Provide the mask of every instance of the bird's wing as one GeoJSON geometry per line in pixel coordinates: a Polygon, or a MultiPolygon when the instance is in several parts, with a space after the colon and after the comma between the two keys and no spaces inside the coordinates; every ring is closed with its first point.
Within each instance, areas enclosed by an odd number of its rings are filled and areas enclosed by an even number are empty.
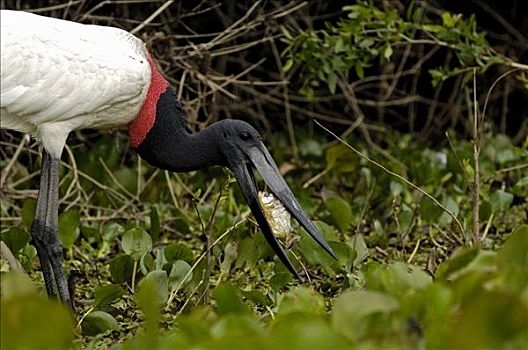
{"type": "Polygon", "coordinates": [[[37,126],[47,123],[63,122],[72,124],[71,130],[86,127],[110,127],[125,124],[135,118],[143,102],[150,80],[150,67],[147,61],[147,52],[142,41],[126,32],[116,28],[80,24],[36,15],[23,12],[1,10],[1,27],[1,82],[0,99],[2,114],[2,127],[16,129],[16,124],[37,126]]]}

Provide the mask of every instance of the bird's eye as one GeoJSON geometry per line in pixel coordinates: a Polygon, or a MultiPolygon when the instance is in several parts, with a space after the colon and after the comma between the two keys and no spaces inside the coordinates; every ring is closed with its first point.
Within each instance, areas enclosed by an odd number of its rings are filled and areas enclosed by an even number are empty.
{"type": "Polygon", "coordinates": [[[250,134],[247,132],[241,132],[239,135],[242,140],[244,140],[244,141],[249,139],[250,138],[250,134]]]}

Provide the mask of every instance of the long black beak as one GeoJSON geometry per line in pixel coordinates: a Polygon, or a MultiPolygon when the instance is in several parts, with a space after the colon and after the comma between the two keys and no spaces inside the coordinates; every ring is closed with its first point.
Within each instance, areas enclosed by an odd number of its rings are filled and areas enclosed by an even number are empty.
{"type": "Polygon", "coordinates": [[[242,161],[231,160],[230,165],[245,198],[265,237],[268,242],[279,258],[295,277],[300,278],[299,274],[289,259],[286,253],[275,236],[268,222],[258,199],[258,193],[255,184],[251,166],[255,167],[269,187],[271,191],[280,201],[287,210],[302,226],[315,241],[326,251],[333,257],[337,259],[336,255],[311,221],[294,196],[284,179],[281,175],[274,161],[264,145],[250,147],[245,153],[249,159],[242,161]]]}

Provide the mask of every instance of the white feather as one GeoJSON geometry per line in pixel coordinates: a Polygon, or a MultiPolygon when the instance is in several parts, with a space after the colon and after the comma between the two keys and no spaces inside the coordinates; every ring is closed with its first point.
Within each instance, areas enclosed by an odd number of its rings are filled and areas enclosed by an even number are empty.
{"type": "Polygon", "coordinates": [[[136,117],[144,101],[150,81],[150,68],[147,58],[147,51],[142,41],[125,31],[115,28],[82,24],[16,11],[0,10],[1,57],[0,127],[28,133],[38,138],[51,156],[60,157],[67,135],[73,130],[84,128],[106,129],[128,124],[136,117]]]}

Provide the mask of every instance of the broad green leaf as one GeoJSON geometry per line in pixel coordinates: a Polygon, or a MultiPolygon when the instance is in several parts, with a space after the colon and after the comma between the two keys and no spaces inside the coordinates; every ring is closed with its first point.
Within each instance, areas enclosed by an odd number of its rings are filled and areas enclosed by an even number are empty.
{"type": "Polygon", "coordinates": [[[528,225],[521,225],[513,231],[499,251],[497,255],[497,261],[506,289],[515,292],[520,293],[523,291],[528,291],[528,225]]]}
{"type": "Polygon", "coordinates": [[[58,220],[59,237],[65,249],[71,249],[79,236],[80,232],[79,228],[80,220],[80,213],[77,211],[67,211],[60,214],[58,220]]]}
{"type": "Polygon", "coordinates": [[[191,267],[186,261],[180,260],[176,260],[172,265],[168,280],[169,285],[171,291],[173,291],[180,288],[192,280],[193,274],[191,271],[191,267]]]}
{"type": "Polygon", "coordinates": [[[28,244],[30,240],[30,235],[28,232],[17,227],[11,227],[8,229],[1,231],[1,239],[9,248],[15,256],[18,252],[28,244]]]}
{"type": "Polygon", "coordinates": [[[122,283],[127,282],[131,280],[133,271],[134,261],[129,255],[121,255],[109,261],[109,267],[112,278],[115,283],[122,283]]]}
{"type": "Polygon", "coordinates": [[[97,289],[95,293],[95,301],[94,308],[99,309],[103,308],[107,306],[119,298],[124,295],[125,291],[120,285],[110,284],[108,285],[102,286],[97,289]]]}
{"type": "Polygon", "coordinates": [[[340,197],[330,197],[324,202],[331,215],[333,221],[336,225],[342,232],[346,232],[351,223],[352,217],[352,210],[349,203],[340,197]]]}
{"type": "Polygon", "coordinates": [[[447,348],[454,349],[501,349],[506,348],[521,349],[526,347],[526,332],[528,328],[528,307],[515,295],[495,292],[481,291],[469,298],[467,303],[458,308],[450,334],[448,338],[449,344],[447,348]]]}
{"type": "Polygon", "coordinates": [[[510,235],[507,240],[498,252],[497,257],[499,266],[504,267],[518,267],[528,269],[528,225],[521,225],[514,230],[510,235]]]}
{"type": "Polygon", "coordinates": [[[2,300],[6,300],[14,298],[18,298],[23,296],[32,295],[37,295],[36,285],[31,280],[28,275],[18,272],[14,272],[9,272],[3,273],[0,275],[1,283],[1,296],[2,300]]]}
{"type": "Polygon", "coordinates": [[[269,345],[264,346],[259,349],[279,349],[283,350],[287,349],[296,350],[335,350],[356,349],[348,340],[334,330],[326,318],[319,315],[308,314],[304,313],[290,313],[278,316],[273,323],[272,334],[269,345]]]}
{"type": "Polygon", "coordinates": [[[84,318],[82,324],[82,332],[84,335],[93,336],[98,334],[103,333],[109,330],[118,329],[118,324],[113,316],[103,311],[93,311],[84,318]]]}
{"type": "Polygon", "coordinates": [[[65,307],[57,302],[48,300],[42,296],[34,295],[21,295],[11,297],[6,300],[2,300],[0,304],[1,313],[0,332],[0,348],[12,350],[29,350],[33,349],[52,350],[71,349],[74,334],[73,321],[69,310],[65,307]]]}
{"type": "Polygon", "coordinates": [[[441,264],[438,269],[435,276],[439,279],[448,279],[452,275],[458,271],[462,270],[464,268],[478,256],[479,250],[476,248],[460,248],[448,259],[441,264]]]}
{"type": "Polygon", "coordinates": [[[27,199],[29,200],[25,200],[22,209],[22,214],[21,212],[22,220],[23,222],[28,229],[30,229],[34,218],[35,217],[36,207],[36,201],[33,199],[27,199]]]}
{"type": "Polygon", "coordinates": [[[237,293],[236,289],[232,284],[228,283],[222,283],[217,286],[213,291],[213,297],[216,303],[216,309],[218,314],[223,316],[224,315],[235,313],[236,314],[249,314],[249,310],[246,304],[243,303],[237,293]]]}
{"type": "Polygon", "coordinates": [[[284,295],[279,304],[277,313],[282,315],[294,312],[299,312],[322,315],[326,312],[325,302],[322,295],[312,289],[304,287],[295,287],[284,295]]]}
{"type": "Polygon", "coordinates": [[[189,264],[193,262],[194,258],[194,254],[192,252],[188,247],[181,243],[172,243],[165,247],[164,251],[164,255],[168,263],[169,262],[173,262],[179,260],[183,260],[189,264]]]}
{"type": "Polygon", "coordinates": [[[154,288],[155,293],[151,297],[153,298],[153,302],[156,302],[159,306],[163,305],[167,302],[169,294],[169,288],[167,274],[164,270],[160,270],[149,272],[141,282],[142,283],[150,283],[154,288]]]}
{"type": "Polygon", "coordinates": [[[487,221],[491,215],[492,213],[492,207],[489,201],[483,201],[480,203],[479,210],[479,219],[482,221],[487,221]]]}
{"type": "Polygon", "coordinates": [[[102,231],[102,239],[107,242],[113,242],[114,240],[125,232],[125,230],[122,225],[119,224],[115,222],[112,222],[105,224],[102,231]]]}
{"type": "Polygon", "coordinates": [[[492,206],[494,212],[501,212],[507,210],[510,206],[513,200],[513,195],[507,192],[500,190],[496,190],[490,197],[490,202],[492,206]]]}
{"type": "Polygon", "coordinates": [[[367,291],[348,291],[338,297],[333,306],[332,319],[333,328],[351,339],[358,339],[370,330],[369,327],[372,326],[372,330],[382,327],[388,326],[387,322],[387,318],[375,318],[376,323],[373,327],[371,322],[366,322],[366,318],[372,316],[385,316],[399,309],[399,304],[397,300],[388,295],[377,292],[367,291]]]}
{"type": "Polygon", "coordinates": [[[291,280],[291,274],[286,272],[279,272],[281,273],[277,273],[271,277],[270,281],[270,285],[272,289],[276,292],[277,292],[286,286],[291,280]]]}
{"type": "Polygon", "coordinates": [[[228,274],[231,268],[232,264],[236,261],[237,255],[237,246],[236,242],[228,242],[225,247],[224,250],[224,257],[221,263],[220,264],[220,269],[223,274],[228,274]]]}
{"type": "Polygon", "coordinates": [[[148,253],[152,248],[152,240],[150,236],[146,232],[138,228],[134,228],[127,231],[124,235],[122,241],[122,248],[124,252],[132,257],[136,261],[140,259],[144,255],[148,253]]]}
{"type": "Polygon", "coordinates": [[[432,200],[427,197],[424,196],[420,202],[420,214],[423,219],[429,223],[431,223],[438,219],[442,214],[443,213],[443,209],[436,205],[432,200]]]}

